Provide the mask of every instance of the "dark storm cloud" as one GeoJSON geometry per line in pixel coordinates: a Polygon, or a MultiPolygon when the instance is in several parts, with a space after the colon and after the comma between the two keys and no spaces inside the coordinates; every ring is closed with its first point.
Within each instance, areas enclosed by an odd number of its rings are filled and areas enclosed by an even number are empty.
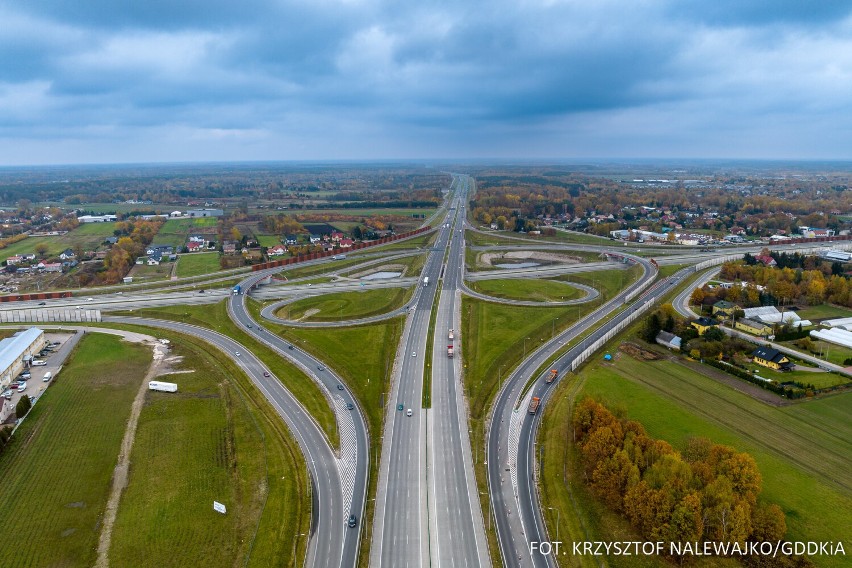
{"type": "Polygon", "coordinates": [[[773,140],[773,151],[780,152],[779,136],[789,124],[788,152],[849,152],[849,147],[816,143],[822,125],[849,128],[852,79],[852,22],[848,3],[653,1],[649,2],[552,0],[411,3],[371,0],[131,2],[32,0],[0,8],[0,149],[13,162],[23,139],[33,148],[74,147],[81,153],[65,158],[92,161],[84,152],[99,152],[100,160],[127,159],[118,149],[123,139],[126,152],[142,152],[138,160],[162,159],[163,137],[173,140],[179,159],[343,157],[442,155],[441,149],[469,156],[511,154],[510,139],[520,154],[533,151],[553,156],[580,151],[577,142],[629,154],[629,147],[668,153],[688,151],[698,155],[730,146],[730,139],[773,140]]]}

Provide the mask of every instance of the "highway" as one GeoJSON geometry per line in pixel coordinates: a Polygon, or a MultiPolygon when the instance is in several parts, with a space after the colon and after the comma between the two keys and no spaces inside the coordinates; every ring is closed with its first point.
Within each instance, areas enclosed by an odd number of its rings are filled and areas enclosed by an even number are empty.
{"type": "Polygon", "coordinates": [[[432,353],[428,354],[432,362],[431,407],[429,412],[428,443],[429,454],[430,532],[432,566],[491,566],[473,465],[463,384],[461,356],[448,357],[448,346],[451,342],[457,349],[462,341],[457,337],[449,341],[449,330],[454,329],[456,335],[461,326],[461,286],[465,260],[463,232],[458,229],[464,224],[463,208],[469,189],[470,177],[458,176],[458,194],[454,202],[456,209],[446,229],[450,237],[449,250],[442,280],[443,284],[438,304],[432,353]]]}

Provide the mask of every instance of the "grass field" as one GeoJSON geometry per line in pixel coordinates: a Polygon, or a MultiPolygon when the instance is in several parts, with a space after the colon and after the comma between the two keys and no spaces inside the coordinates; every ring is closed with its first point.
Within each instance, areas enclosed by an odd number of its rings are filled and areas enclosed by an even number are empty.
{"type": "MultiPolygon", "coordinates": [[[[303,372],[235,325],[228,316],[226,303],[223,301],[213,305],[199,306],[167,306],[136,310],[132,315],[179,321],[215,330],[228,336],[239,342],[254,353],[282,382],[300,402],[317,422],[328,438],[332,447],[338,447],[339,439],[335,417],[324,395],[314,381],[305,376],[303,372]]],[[[254,305],[253,300],[248,300],[250,306],[254,305]]]]}
{"type": "Polygon", "coordinates": [[[305,298],[283,307],[277,311],[276,315],[289,319],[308,321],[333,321],[362,318],[382,314],[400,307],[411,297],[414,289],[391,288],[337,293],[305,298]]]}
{"type": "Polygon", "coordinates": [[[47,256],[52,257],[57,255],[66,249],[80,246],[85,250],[94,250],[108,237],[113,236],[115,223],[86,223],[71,231],[61,236],[29,237],[0,250],[0,260],[18,254],[35,252],[35,247],[42,242],[48,246],[47,256]]]}
{"type": "Polygon", "coordinates": [[[493,280],[472,281],[469,285],[475,291],[495,297],[519,300],[546,302],[557,302],[575,299],[581,296],[583,292],[573,286],[567,285],[564,281],[531,279],[495,279],[493,280]]]}
{"type": "MultiPolygon", "coordinates": [[[[359,564],[366,566],[369,553],[369,546],[374,509],[372,502],[375,495],[378,473],[378,457],[383,449],[381,438],[384,408],[381,403],[386,402],[390,389],[390,378],[397,349],[404,325],[404,318],[398,317],[375,324],[350,327],[316,329],[302,328],[289,328],[268,323],[264,327],[274,331],[286,339],[317,356],[342,377],[357,398],[366,416],[371,445],[370,474],[365,518],[360,520],[365,529],[362,534],[359,564]]],[[[253,312],[257,318],[256,304],[252,304],[253,312]]]]}
{"type": "Polygon", "coordinates": [[[134,264],[127,276],[133,277],[133,283],[139,283],[159,281],[169,279],[172,271],[173,262],[164,262],[158,265],[134,264]]]}
{"type": "Polygon", "coordinates": [[[256,238],[260,246],[267,247],[273,247],[281,243],[281,239],[279,235],[263,235],[255,234],[255,238],[256,238]]]}
{"type": "MultiPolygon", "coordinates": [[[[641,421],[652,436],[663,438],[681,450],[689,436],[704,436],[715,442],[733,446],[754,456],[763,476],[763,499],[780,505],[787,515],[788,538],[796,540],[841,540],[852,501],[848,472],[852,464],[852,407],[847,394],[805,402],[782,408],[770,407],[682,366],[668,361],[640,362],[620,353],[612,363],[595,362],[583,368],[578,375],[566,377],[545,411],[545,423],[540,438],[545,445],[545,470],[542,499],[563,508],[561,529],[575,539],[630,538],[629,528],[588,497],[581,483],[577,481],[576,455],[569,439],[570,402],[575,389],[604,401],[619,414],[641,421]]],[[[842,558],[813,557],[818,566],[842,566],[842,558]]],[[[611,566],[634,566],[613,558],[609,558],[611,566]]],[[[548,521],[553,531],[556,516],[548,511],[548,521]]]]}
{"type": "Polygon", "coordinates": [[[191,218],[169,219],[163,225],[160,230],[154,238],[153,243],[160,245],[169,245],[174,246],[178,250],[185,245],[189,236],[196,233],[202,233],[208,236],[208,240],[216,240],[215,236],[211,233],[211,229],[216,227],[217,223],[217,218],[213,217],[191,218]]]}
{"type": "Polygon", "coordinates": [[[219,257],[219,252],[200,252],[196,253],[179,255],[177,263],[177,277],[185,277],[209,274],[220,270],[219,257]]]}
{"type": "Polygon", "coordinates": [[[218,351],[178,335],[172,335],[172,350],[184,358],[180,368],[195,371],[165,376],[160,379],[179,383],[179,394],[147,392],[130,461],[133,465],[127,488],[123,494],[113,535],[110,559],[115,566],[223,566],[246,565],[252,566],[295,565],[303,554],[305,541],[291,537],[306,530],[309,514],[305,466],[297,447],[272,409],[259,410],[242,391],[249,379],[218,351]],[[227,505],[228,514],[223,516],[211,510],[213,498],[227,505]]]}
{"type": "Polygon", "coordinates": [[[395,242],[376,246],[374,250],[384,251],[402,249],[410,249],[423,248],[432,246],[438,233],[437,232],[427,233],[427,234],[415,237],[399,242],[395,242]]]}
{"type": "Polygon", "coordinates": [[[851,309],[831,304],[820,304],[822,305],[810,306],[802,309],[796,312],[802,319],[816,320],[833,319],[852,317],[852,311],[851,309]]]}
{"type": "Polygon", "coordinates": [[[16,539],[15,546],[4,553],[5,566],[93,566],[100,529],[99,519],[104,512],[110,488],[110,483],[133,399],[150,363],[150,348],[122,342],[118,337],[99,334],[87,334],[80,342],[68,363],[36,405],[0,457],[0,514],[31,537],[16,539]]]}

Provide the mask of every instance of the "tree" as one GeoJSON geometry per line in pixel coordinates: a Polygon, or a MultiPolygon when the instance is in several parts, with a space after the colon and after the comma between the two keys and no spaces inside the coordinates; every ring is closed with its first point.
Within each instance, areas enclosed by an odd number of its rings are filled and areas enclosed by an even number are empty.
{"type": "Polygon", "coordinates": [[[46,257],[49,248],[47,244],[42,242],[42,243],[37,244],[35,247],[35,251],[39,256],[43,258],[46,257]]]}
{"type": "Polygon", "coordinates": [[[30,409],[32,405],[29,397],[25,395],[21,397],[15,408],[15,413],[18,419],[23,418],[27,413],[30,409]]]}

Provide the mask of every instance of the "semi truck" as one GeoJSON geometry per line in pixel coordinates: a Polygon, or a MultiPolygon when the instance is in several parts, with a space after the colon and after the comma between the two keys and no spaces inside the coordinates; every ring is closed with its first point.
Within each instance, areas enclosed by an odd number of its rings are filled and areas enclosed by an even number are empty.
{"type": "Polygon", "coordinates": [[[455,340],[454,339],[454,331],[453,329],[449,329],[448,335],[448,339],[451,341],[455,340]]]}
{"type": "Polygon", "coordinates": [[[532,397],[531,401],[530,402],[528,410],[529,414],[536,414],[537,411],[540,404],[540,398],[538,397],[532,397]]]}
{"type": "Polygon", "coordinates": [[[552,383],[557,377],[558,373],[557,369],[551,369],[551,370],[548,376],[546,377],[545,382],[548,384],[552,383]]]}
{"type": "Polygon", "coordinates": [[[449,359],[454,357],[454,346],[451,344],[447,346],[447,351],[449,359]]]}
{"type": "Polygon", "coordinates": [[[239,295],[242,293],[241,290],[241,286],[239,285],[235,285],[232,292],[234,296],[235,295],[239,295]]]}
{"type": "Polygon", "coordinates": [[[427,287],[429,283],[429,277],[427,276],[428,277],[424,277],[423,284],[424,287],[427,287]]]}

